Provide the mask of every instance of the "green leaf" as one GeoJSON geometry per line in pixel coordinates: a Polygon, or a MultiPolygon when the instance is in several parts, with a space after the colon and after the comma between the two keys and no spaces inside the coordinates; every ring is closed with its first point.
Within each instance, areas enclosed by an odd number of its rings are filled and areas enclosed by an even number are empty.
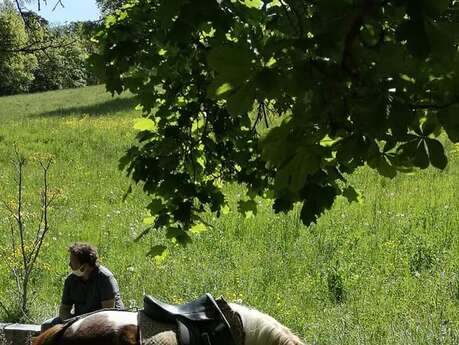
{"type": "Polygon", "coordinates": [[[117,21],[115,16],[113,15],[109,15],[105,17],[104,24],[106,28],[109,28],[117,22],[115,21],[117,21]]]}
{"type": "Polygon", "coordinates": [[[309,225],[316,222],[318,217],[327,209],[330,209],[333,204],[335,197],[337,192],[336,189],[330,186],[320,186],[312,185],[307,187],[307,191],[305,191],[306,198],[304,202],[301,210],[300,217],[305,225],[309,225]]]}
{"type": "Polygon", "coordinates": [[[244,0],[243,3],[248,7],[257,8],[261,8],[261,6],[263,2],[260,0],[244,0]]]}
{"type": "Polygon", "coordinates": [[[253,53],[245,46],[238,44],[228,44],[216,47],[211,50],[208,56],[208,60],[209,66],[220,74],[223,79],[229,82],[234,81],[242,81],[247,79],[250,73],[252,66],[252,60],[254,57],[253,53]]]}
{"type": "Polygon", "coordinates": [[[426,13],[431,16],[434,17],[440,15],[446,11],[451,3],[451,0],[424,0],[424,4],[423,5],[426,13]]]}
{"type": "Polygon", "coordinates": [[[377,170],[382,176],[387,177],[393,179],[396,175],[396,170],[394,166],[393,166],[387,156],[378,152],[373,158],[368,161],[368,165],[373,168],[377,170]]]}
{"type": "Polygon", "coordinates": [[[439,116],[439,120],[448,136],[451,141],[455,143],[459,142],[459,105],[455,105],[441,111],[439,116]]]}
{"type": "Polygon", "coordinates": [[[181,228],[174,226],[172,227],[168,227],[166,233],[166,237],[169,239],[175,239],[183,235],[184,231],[181,228]]]}
{"type": "Polygon", "coordinates": [[[139,131],[148,131],[152,132],[156,131],[157,127],[154,121],[148,118],[140,118],[134,120],[134,129],[138,130],[139,131]]]}
{"type": "Polygon", "coordinates": [[[378,161],[377,167],[376,167],[379,173],[383,176],[390,178],[394,178],[396,175],[396,170],[393,165],[390,164],[390,162],[385,155],[381,155],[378,161]]]}
{"type": "Polygon", "coordinates": [[[207,93],[210,99],[218,99],[225,98],[227,95],[229,93],[239,86],[242,83],[239,81],[235,81],[223,75],[219,75],[211,81],[207,89],[207,93]]]}
{"type": "Polygon", "coordinates": [[[208,230],[206,225],[202,223],[197,223],[190,228],[190,232],[194,234],[199,234],[204,232],[208,230]]]}
{"type": "Polygon", "coordinates": [[[161,264],[165,261],[169,254],[169,250],[166,246],[162,245],[154,245],[147,254],[147,256],[149,256],[153,258],[156,265],[160,265],[161,264]]]}
{"type": "Polygon", "coordinates": [[[404,22],[398,27],[397,34],[400,41],[407,41],[407,45],[409,50],[413,56],[423,59],[429,55],[430,51],[430,45],[425,26],[424,21],[420,18],[413,18],[404,22]]]}
{"type": "MultiPolygon", "coordinates": [[[[260,93],[264,95],[265,98],[269,99],[278,97],[280,95],[281,87],[282,77],[278,75],[277,71],[271,68],[264,68],[260,71],[259,71],[255,77],[255,84],[260,93]]],[[[304,79],[303,84],[304,86],[304,79]]]]}
{"type": "Polygon", "coordinates": [[[320,168],[321,158],[315,151],[313,147],[303,147],[298,149],[294,156],[283,166],[278,171],[276,175],[276,189],[280,190],[286,187],[292,192],[298,192],[304,185],[308,176],[314,174],[320,168]]]}
{"type": "Polygon", "coordinates": [[[161,200],[156,198],[151,200],[147,207],[153,215],[156,215],[165,208],[161,200]]]}
{"type": "Polygon", "coordinates": [[[349,203],[356,202],[360,201],[360,195],[352,186],[348,186],[343,190],[342,195],[347,199],[349,203]]]}
{"type": "Polygon", "coordinates": [[[330,138],[328,134],[325,137],[320,140],[320,145],[324,147],[332,147],[337,143],[343,139],[343,138],[340,137],[330,138]]]}
{"type": "Polygon", "coordinates": [[[229,214],[230,210],[230,207],[227,205],[223,205],[225,206],[221,207],[221,213],[225,215],[229,214]]]}
{"type": "Polygon", "coordinates": [[[256,215],[257,213],[257,204],[255,200],[251,199],[247,200],[240,200],[238,203],[238,211],[243,214],[246,218],[250,218],[256,215]]]}
{"type": "Polygon", "coordinates": [[[428,139],[426,142],[429,151],[429,155],[430,163],[435,167],[443,170],[446,166],[448,161],[444,151],[443,145],[437,140],[432,139],[428,139]]]}
{"type": "Polygon", "coordinates": [[[167,249],[167,247],[163,245],[156,245],[152,247],[151,247],[149,251],[147,252],[146,256],[157,257],[159,257],[163,255],[167,249]]]}
{"type": "Polygon", "coordinates": [[[176,236],[174,239],[177,243],[183,246],[187,245],[188,244],[192,243],[192,240],[189,234],[188,233],[183,231],[180,235],[176,236]]]}
{"type": "Polygon", "coordinates": [[[426,119],[426,120],[422,122],[421,127],[422,134],[425,136],[427,136],[435,132],[439,132],[438,131],[440,125],[436,117],[435,116],[431,116],[426,119]]]}
{"type": "Polygon", "coordinates": [[[288,141],[288,136],[290,132],[290,128],[287,121],[284,121],[280,126],[272,128],[263,139],[260,146],[262,151],[263,157],[268,163],[276,167],[280,167],[285,160],[288,153],[289,142],[288,141]]]}
{"type": "Polygon", "coordinates": [[[415,113],[408,104],[398,101],[394,101],[391,105],[389,117],[390,125],[393,133],[397,136],[401,136],[405,135],[408,131],[409,125],[414,121],[415,117],[415,113]]]}
{"type": "Polygon", "coordinates": [[[220,96],[228,92],[233,90],[235,88],[230,83],[226,82],[216,88],[215,95],[216,97],[220,96]]]}
{"type": "MultiPolygon", "coordinates": [[[[426,25],[426,29],[432,48],[432,55],[441,65],[442,69],[449,65],[454,64],[457,56],[457,50],[455,44],[458,36],[457,31],[459,28],[459,23],[456,24],[456,27],[451,27],[450,23],[444,23],[433,20],[429,20],[426,25]]],[[[446,68],[445,73],[450,71],[446,68]]]]}
{"type": "Polygon", "coordinates": [[[425,143],[423,140],[418,143],[417,148],[414,159],[414,165],[422,169],[426,169],[429,165],[429,158],[425,143]]]}
{"type": "Polygon", "coordinates": [[[180,7],[184,4],[182,3],[188,2],[185,0],[161,0],[161,3],[158,10],[158,16],[159,22],[164,29],[166,29],[172,24],[172,20],[174,16],[176,16],[180,9],[180,7]]]}
{"type": "Polygon", "coordinates": [[[286,213],[292,210],[294,205],[292,200],[290,199],[289,195],[283,195],[277,198],[276,198],[273,204],[273,208],[275,212],[276,213],[277,213],[281,212],[286,213]]]}
{"type": "Polygon", "coordinates": [[[143,224],[147,225],[151,225],[154,224],[155,218],[156,217],[150,216],[149,217],[145,217],[143,220],[143,224]]]}
{"type": "Polygon", "coordinates": [[[235,116],[239,116],[239,115],[247,113],[252,110],[255,99],[255,89],[252,83],[246,83],[235,92],[227,97],[227,108],[229,113],[235,116]]]}

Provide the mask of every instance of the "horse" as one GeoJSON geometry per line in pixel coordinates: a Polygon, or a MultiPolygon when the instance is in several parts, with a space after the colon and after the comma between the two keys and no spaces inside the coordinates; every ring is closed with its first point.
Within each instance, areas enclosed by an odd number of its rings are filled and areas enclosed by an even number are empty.
{"type": "MultiPolygon", "coordinates": [[[[138,313],[126,311],[103,310],[81,318],[67,327],[61,324],[53,326],[36,337],[32,338],[32,345],[142,345],[139,336],[138,313]]],[[[240,304],[228,303],[231,310],[237,313],[242,321],[243,345],[306,345],[292,331],[270,316],[257,310],[240,304]]],[[[153,338],[147,345],[179,345],[176,337],[177,329],[175,324],[161,324],[158,334],[163,336],[157,339],[153,338]]]]}

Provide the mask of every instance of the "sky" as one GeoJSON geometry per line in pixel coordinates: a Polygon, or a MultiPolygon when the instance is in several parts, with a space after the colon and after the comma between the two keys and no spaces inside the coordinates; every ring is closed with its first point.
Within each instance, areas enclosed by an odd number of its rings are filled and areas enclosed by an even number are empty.
{"type": "Polygon", "coordinates": [[[47,20],[51,24],[63,24],[67,22],[77,21],[94,20],[98,19],[100,15],[100,11],[97,7],[95,0],[61,0],[64,6],[63,8],[59,3],[53,12],[53,9],[58,0],[47,0],[47,5],[42,2],[41,10],[37,12],[37,1],[32,1],[28,6],[28,8],[36,12],[47,20]]]}

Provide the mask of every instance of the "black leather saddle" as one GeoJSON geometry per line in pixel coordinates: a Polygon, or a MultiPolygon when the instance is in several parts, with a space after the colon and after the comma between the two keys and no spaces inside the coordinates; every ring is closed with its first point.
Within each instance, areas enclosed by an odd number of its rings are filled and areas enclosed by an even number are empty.
{"type": "Polygon", "coordinates": [[[166,323],[176,323],[178,327],[178,339],[181,345],[234,345],[234,340],[229,323],[215,300],[210,294],[207,293],[196,300],[180,305],[167,304],[147,294],[144,298],[144,313],[153,320],[166,323]]]}

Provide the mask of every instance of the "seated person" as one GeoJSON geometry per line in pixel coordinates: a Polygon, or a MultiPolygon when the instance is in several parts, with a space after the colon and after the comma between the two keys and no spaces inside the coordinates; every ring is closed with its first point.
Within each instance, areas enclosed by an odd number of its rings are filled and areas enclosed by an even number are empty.
{"type": "Polygon", "coordinates": [[[96,249],[91,245],[87,243],[75,243],[69,247],[69,265],[72,271],[67,277],[65,281],[58,317],[47,321],[42,326],[42,331],[56,324],[61,323],[72,317],[96,311],[100,309],[109,308],[124,309],[120,296],[118,284],[112,273],[105,267],[98,263],[98,258],[96,249]]]}

